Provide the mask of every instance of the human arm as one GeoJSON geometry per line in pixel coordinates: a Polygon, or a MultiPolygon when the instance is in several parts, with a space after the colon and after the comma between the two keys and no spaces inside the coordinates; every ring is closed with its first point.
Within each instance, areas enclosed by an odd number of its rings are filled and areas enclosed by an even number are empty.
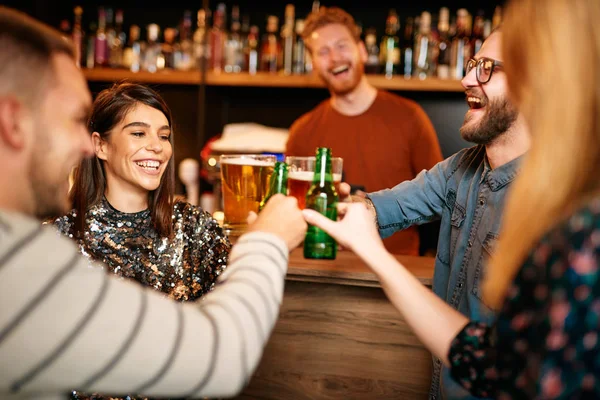
{"type": "Polygon", "coordinates": [[[398,231],[413,225],[419,225],[440,218],[446,201],[447,171],[451,158],[435,165],[432,169],[422,171],[412,180],[403,182],[390,189],[386,189],[368,194],[367,198],[372,202],[375,212],[380,236],[384,238],[389,236],[398,231]]]}
{"type": "Polygon", "coordinates": [[[74,244],[31,221],[2,214],[0,252],[0,371],[0,393],[65,393],[73,389],[111,394],[138,393],[155,397],[231,397],[240,392],[252,375],[277,317],[281,300],[289,250],[300,243],[307,227],[294,201],[278,199],[256,223],[259,228],[241,237],[231,253],[229,265],[214,290],[197,303],[176,303],[153,291],[127,281],[118,280],[98,268],[90,268],[86,259],[79,255],[74,244]],[[287,227],[283,235],[277,230],[282,223],[287,227]]]}

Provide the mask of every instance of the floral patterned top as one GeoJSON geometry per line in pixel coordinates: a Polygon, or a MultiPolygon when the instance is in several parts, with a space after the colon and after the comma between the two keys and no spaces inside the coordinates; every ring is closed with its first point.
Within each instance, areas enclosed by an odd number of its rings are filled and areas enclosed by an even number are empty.
{"type": "Polygon", "coordinates": [[[586,207],[573,214],[568,220],[550,231],[533,250],[515,278],[508,292],[507,298],[494,329],[476,322],[469,322],[453,341],[449,354],[453,378],[477,396],[504,399],[525,399],[540,398],[547,399],[600,398],[600,200],[597,198],[586,207]]]}

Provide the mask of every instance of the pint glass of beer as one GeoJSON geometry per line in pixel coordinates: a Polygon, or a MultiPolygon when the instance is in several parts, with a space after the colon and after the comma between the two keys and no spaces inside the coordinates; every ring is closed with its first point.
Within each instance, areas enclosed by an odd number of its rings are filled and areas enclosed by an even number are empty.
{"type": "Polygon", "coordinates": [[[247,229],[247,218],[250,211],[258,212],[259,205],[267,193],[269,180],[274,168],[276,157],[272,155],[221,155],[220,163],[224,209],[224,228],[228,233],[236,236],[241,234],[247,229]]]}
{"type": "MultiPolygon", "coordinates": [[[[301,210],[305,208],[306,195],[312,183],[316,160],[314,156],[310,157],[287,156],[285,162],[289,165],[288,176],[288,196],[294,196],[298,201],[298,205],[301,210]]],[[[339,192],[339,187],[342,178],[343,162],[342,158],[337,157],[332,159],[332,170],[335,189],[339,192]]]]}

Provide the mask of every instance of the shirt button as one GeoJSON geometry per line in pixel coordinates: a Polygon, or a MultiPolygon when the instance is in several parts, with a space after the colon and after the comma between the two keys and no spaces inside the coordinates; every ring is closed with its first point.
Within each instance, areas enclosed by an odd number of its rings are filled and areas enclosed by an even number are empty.
{"type": "Polygon", "coordinates": [[[468,242],[468,246],[469,248],[472,247],[472,242],[470,239],[468,242]]]}
{"type": "Polygon", "coordinates": [[[479,200],[479,204],[482,205],[486,204],[485,203],[485,198],[484,200],[483,198],[479,200]]]}
{"type": "Polygon", "coordinates": [[[463,286],[463,283],[459,283],[458,286],[460,288],[464,287],[463,286]]]}

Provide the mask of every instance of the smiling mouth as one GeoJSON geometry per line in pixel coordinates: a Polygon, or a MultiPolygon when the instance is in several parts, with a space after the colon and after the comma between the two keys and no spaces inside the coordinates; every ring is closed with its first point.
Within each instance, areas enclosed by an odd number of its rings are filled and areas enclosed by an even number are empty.
{"type": "Polygon", "coordinates": [[[467,102],[470,109],[480,109],[485,107],[486,103],[487,102],[483,99],[475,96],[467,96],[467,102]]]}
{"type": "Polygon", "coordinates": [[[349,65],[341,65],[331,70],[331,73],[335,76],[337,76],[345,72],[349,71],[349,65]]]}
{"type": "Polygon", "coordinates": [[[136,161],[135,164],[144,169],[148,171],[158,171],[160,167],[161,163],[162,162],[151,160],[153,161],[136,161]]]}

